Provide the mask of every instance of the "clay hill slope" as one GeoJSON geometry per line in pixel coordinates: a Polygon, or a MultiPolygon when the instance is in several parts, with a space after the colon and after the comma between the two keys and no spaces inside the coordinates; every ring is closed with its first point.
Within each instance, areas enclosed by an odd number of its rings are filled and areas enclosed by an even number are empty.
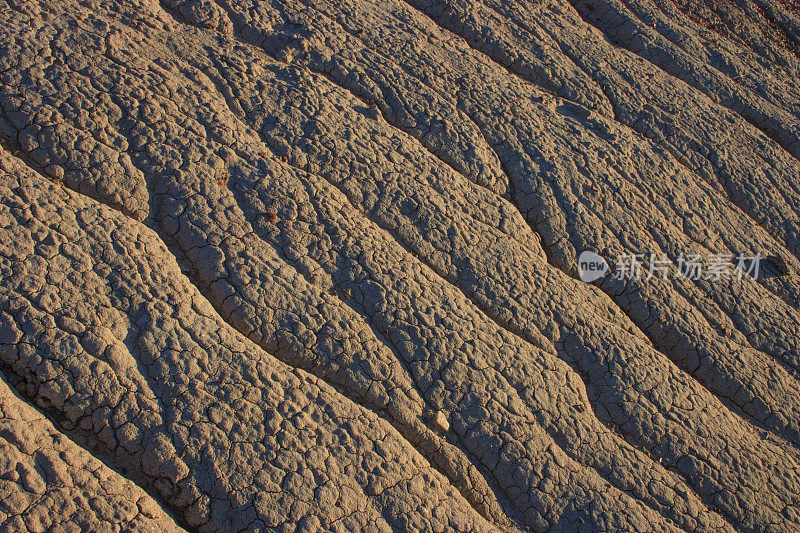
{"type": "Polygon", "coordinates": [[[0,0],[0,530],[294,531],[653,530],[798,531],[800,522],[800,11],[782,0],[201,0],[0,0]],[[612,262],[624,254],[720,257],[761,254],[764,275],[701,276],[609,276],[590,284],[579,280],[578,256],[588,249],[612,262]]]}

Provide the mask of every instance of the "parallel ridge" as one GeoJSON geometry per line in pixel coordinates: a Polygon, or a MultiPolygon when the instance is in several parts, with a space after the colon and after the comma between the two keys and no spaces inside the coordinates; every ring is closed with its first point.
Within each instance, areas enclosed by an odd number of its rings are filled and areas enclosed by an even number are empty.
{"type": "MultiPolygon", "coordinates": [[[[524,529],[667,529],[796,528],[798,524],[800,418],[797,259],[797,161],[787,124],[798,103],[788,77],[762,107],[771,124],[730,105],[709,80],[683,80],[651,58],[614,46],[567,3],[272,2],[171,0],[162,2],[10,2],[1,7],[10,21],[2,33],[0,141],[19,156],[3,155],[4,262],[1,303],[9,329],[0,357],[6,375],[74,440],[151,493],[184,526],[209,530],[269,527],[488,529],[493,525],[524,529]],[[575,281],[577,253],[589,247],[609,257],[622,253],[756,252],[781,258],[788,275],[768,280],[603,282],[602,291],[575,281]]],[[[767,94],[752,76],[737,86],[767,94]]]]}

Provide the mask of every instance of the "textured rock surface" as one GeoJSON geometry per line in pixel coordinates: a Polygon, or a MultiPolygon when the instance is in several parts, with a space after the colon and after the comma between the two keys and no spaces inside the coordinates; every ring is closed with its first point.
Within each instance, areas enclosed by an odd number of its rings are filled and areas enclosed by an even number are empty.
{"type": "Polygon", "coordinates": [[[137,531],[170,532],[181,530],[156,502],[139,487],[115,472],[64,436],[41,414],[14,394],[5,383],[0,383],[0,441],[2,506],[0,510],[0,521],[4,530],[23,531],[44,531],[51,527],[61,531],[137,531]]]}
{"type": "Polygon", "coordinates": [[[800,45],[800,15],[776,0],[692,2],[657,0],[468,0],[311,0],[0,1],[0,398],[0,443],[9,449],[0,527],[38,529],[99,521],[108,528],[493,530],[795,530],[800,528],[800,261],[800,45]],[[718,279],[578,280],[577,256],[588,248],[610,259],[622,254],[756,254],[769,257],[777,276],[718,279]]]}

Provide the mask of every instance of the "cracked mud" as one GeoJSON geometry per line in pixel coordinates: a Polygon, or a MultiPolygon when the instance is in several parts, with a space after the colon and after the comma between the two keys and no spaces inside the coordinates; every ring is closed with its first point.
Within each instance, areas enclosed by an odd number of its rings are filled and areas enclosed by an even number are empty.
{"type": "Polygon", "coordinates": [[[0,530],[289,531],[575,531],[797,531],[800,519],[800,10],[781,0],[543,0],[273,0],[0,0],[0,511],[0,530]],[[762,254],[776,274],[705,279],[648,277],[580,282],[578,256],[587,249],[609,259],[625,254],[762,254]]]}

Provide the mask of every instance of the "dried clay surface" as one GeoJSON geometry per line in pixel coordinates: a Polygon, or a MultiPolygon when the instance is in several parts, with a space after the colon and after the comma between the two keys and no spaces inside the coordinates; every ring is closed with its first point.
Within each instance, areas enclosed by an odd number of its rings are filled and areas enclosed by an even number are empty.
{"type": "Polygon", "coordinates": [[[266,531],[798,531],[800,525],[800,9],[782,0],[157,0],[0,0],[0,530],[266,531]],[[761,255],[763,275],[700,276],[607,276],[592,283],[581,282],[578,258],[586,249],[612,260],[630,253],[667,257],[761,255]]]}

